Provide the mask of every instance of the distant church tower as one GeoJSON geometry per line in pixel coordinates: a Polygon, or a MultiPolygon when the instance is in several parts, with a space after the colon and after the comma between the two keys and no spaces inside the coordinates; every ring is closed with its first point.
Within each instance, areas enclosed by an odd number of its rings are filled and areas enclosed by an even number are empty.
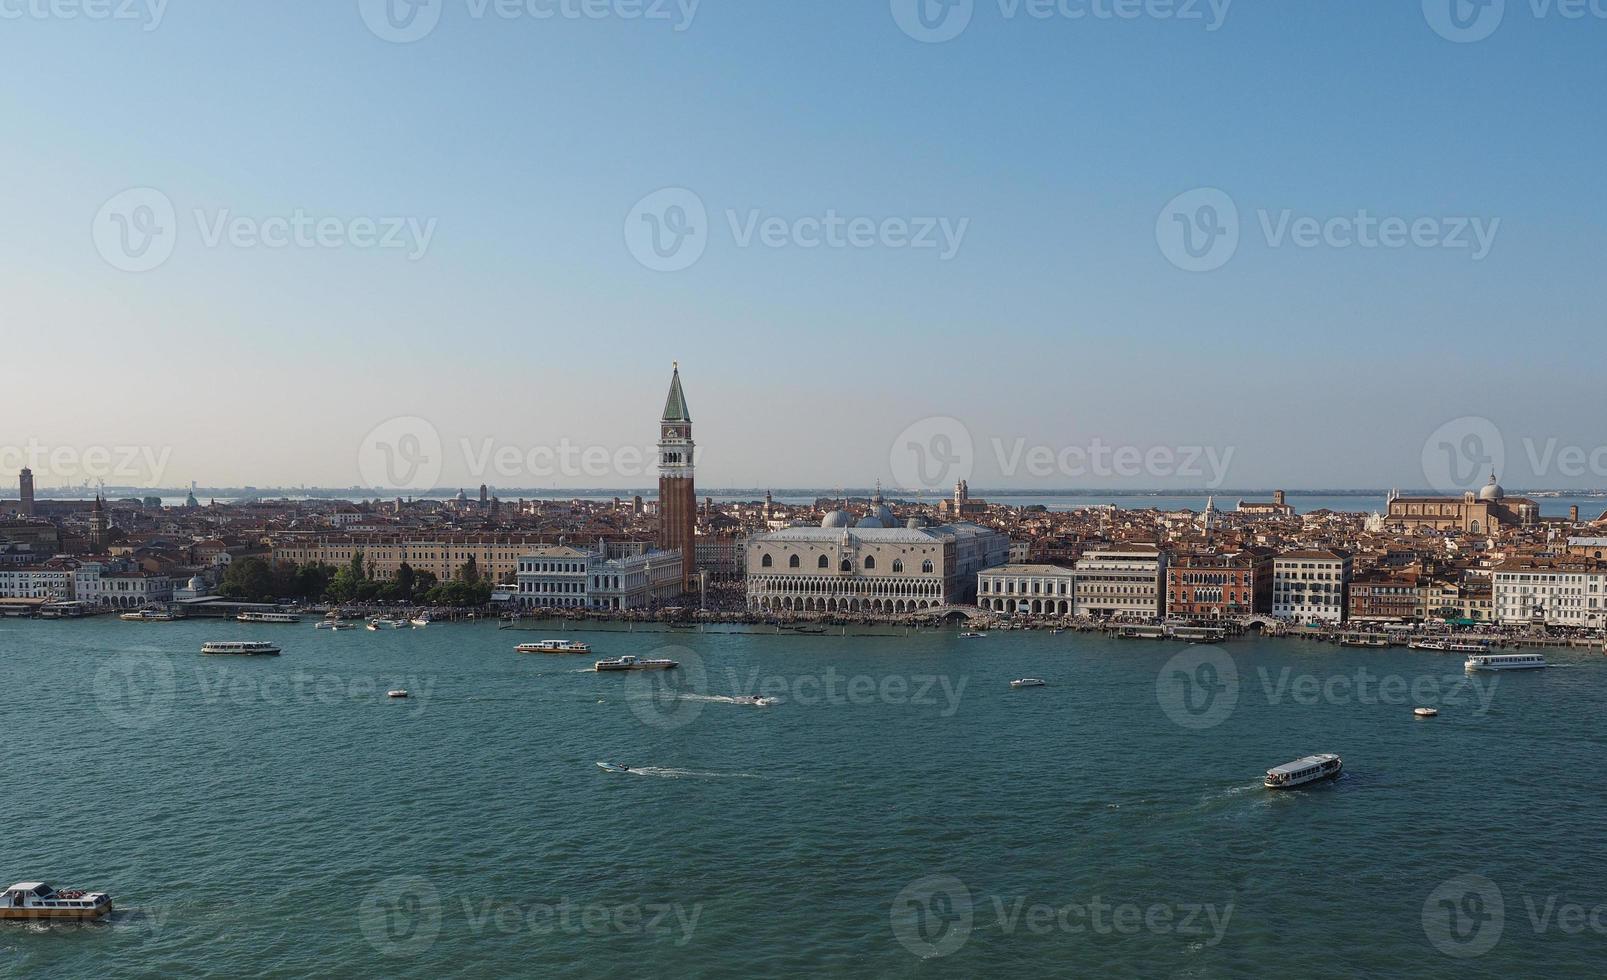
{"type": "Polygon", "coordinates": [[[101,496],[97,493],[92,508],[92,537],[91,544],[93,552],[97,554],[105,554],[109,543],[107,520],[101,496]]]}
{"type": "Polygon", "coordinates": [[[682,389],[676,362],[661,422],[661,435],[658,450],[659,488],[659,524],[658,547],[681,550],[683,590],[691,590],[696,568],[695,542],[696,504],[694,481],[694,444],[691,431],[691,420],[682,389]]]}
{"type": "Polygon", "coordinates": [[[34,513],[34,478],[30,468],[24,467],[19,474],[20,515],[24,517],[32,517],[34,513]]]}

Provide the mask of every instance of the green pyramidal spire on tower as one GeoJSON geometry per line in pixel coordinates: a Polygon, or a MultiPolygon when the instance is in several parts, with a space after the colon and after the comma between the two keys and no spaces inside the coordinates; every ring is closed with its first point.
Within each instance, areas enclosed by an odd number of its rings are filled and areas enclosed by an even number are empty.
{"type": "Polygon", "coordinates": [[[674,371],[663,415],[661,421],[691,421],[682,389],[678,371],[678,362],[674,362],[674,371]]]}

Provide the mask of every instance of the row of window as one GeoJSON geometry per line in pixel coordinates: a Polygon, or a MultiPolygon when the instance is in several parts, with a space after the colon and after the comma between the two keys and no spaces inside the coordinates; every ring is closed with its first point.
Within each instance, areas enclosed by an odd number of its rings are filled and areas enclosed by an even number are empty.
{"type": "MultiPolygon", "coordinates": [[[[933,574],[935,567],[933,561],[927,559],[922,562],[921,574],[933,574]]],[[[863,568],[868,571],[877,569],[874,556],[866,556],[863,561],[863,568]]],[[[893,573],[903,573],[905,569],[902,559],[894,559],[890,568],[893,573]]],[[[761,557],[761,567],[766,569],[774,567],[773,557],[767,553],[761,557]]],[[[788,567],[794,569],[801,568],[801,561],[797,553],[789,556],[788,567]]],[[[817,569],[828,569],[830,565],[827,555],[819,555],[817,562],[817,569]]],[[[840,561],[840,572],[853,572],[852,561],[846,558],[840,561]]]]}

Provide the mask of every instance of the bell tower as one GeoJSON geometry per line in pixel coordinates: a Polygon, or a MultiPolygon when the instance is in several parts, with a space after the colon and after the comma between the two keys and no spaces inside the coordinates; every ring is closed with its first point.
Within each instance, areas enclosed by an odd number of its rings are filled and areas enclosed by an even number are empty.
{"type": "Polygon", "coordinates": [[[696,506],[694,479],[694,461],[695,445],[692,438],[691,421],[682,389],[677,362],[675,362],[669,391],[660,424],[660,440],[658,446],[659,492],[659,524],[658,547],[665,549],[679,549],[682,557],[682,580],[683,592],[692,589],[696,568],[695,540],[696,506]]]}

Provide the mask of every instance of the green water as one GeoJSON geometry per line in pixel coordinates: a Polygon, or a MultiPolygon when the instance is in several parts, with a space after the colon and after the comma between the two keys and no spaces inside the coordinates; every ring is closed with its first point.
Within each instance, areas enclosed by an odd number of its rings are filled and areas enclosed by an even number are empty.
{"type": "Polygon", "coordinates": [[[592,633],[596,655],[670,655],[683,665],[665,676],[595,674],[586,659],[514,655],[512,645],[539,635],[480,625],[378,633],[224,623],[129,624],[103,619],[61,623],[0,621],[0,714],[6,729],[0,875],[110,891],[118,906],[109,922],[85,926],[0,923],[0,971],[52,975],[712,976],[1080,976],[1251,977],[1600,975],[1607,960],[1607,794],[1600,768],[1607,658],[1551,653],[1556,669],[1499,676],[1467,689],[1455,657],[1257,640],[1194,649],[1078,635],[839,637],[592,633]],[[1316,788],[1275,795],[1258,785],[1265,768],[1320,750],[1344,755],[1345,776],[1316,788]],[[203,640],[274,638],[285,656],[247,660],[200,657],[203,640]],[[747,692],[779,697],[772,708],[730,702],[747,692]],[[1010,690],[1018,676],[1045,677],[1047,688],[1010,690]],[[1442,708],[1432,722],[1411,717],[1420,702],[1442,708]],[[601,759],[636,767],[629,775],[602,772],[601,759]]]}

